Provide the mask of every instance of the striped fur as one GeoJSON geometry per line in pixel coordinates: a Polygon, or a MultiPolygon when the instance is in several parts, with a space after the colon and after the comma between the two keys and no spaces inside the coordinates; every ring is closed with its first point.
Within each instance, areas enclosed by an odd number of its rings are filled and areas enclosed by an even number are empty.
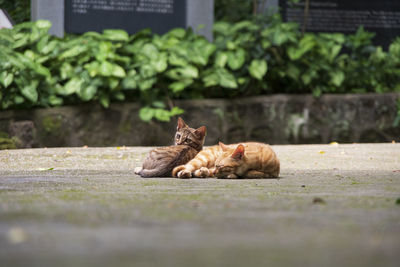
{"type": "Polygon", "coordinates": [[[224,143],[204,149],[185,165],[179,166],[173,170],[172,175],[179,178],[204,177],[210,177],[215,176],[219,178],[262,178],[279,177],[280,163],[275,153],[268,144],[249,142],[240,144],[224,145],[224,143]]]}
{"type": "Polygon", "coordinates": [[[143,177],[170,177],[174,167],[185,164],[196,156],[199,151],[202,150],[206,133],[206,127],[204,126],[197,129],[189,128],[180,117],[178,121],[177,131],[175,135],[175,145],[173,146],[163,147],[152,150],[143,162],[142,167],[135,169],[135,173],[143,177]]]}

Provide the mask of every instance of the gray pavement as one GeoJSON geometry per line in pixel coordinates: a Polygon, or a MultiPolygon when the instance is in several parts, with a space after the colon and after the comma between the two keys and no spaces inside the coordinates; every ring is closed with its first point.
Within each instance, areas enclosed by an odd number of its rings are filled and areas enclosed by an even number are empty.
{"type": "Polygon", "coordinates": [[[245,180],[141,178],[132,173],[151,148],[139,147],[33,149],[0,151],[0,266],[375,266],[398,266],[400,259],[400,203],[396,204],[400,196],[400,144],[341,144],[335,145],[273,146],[281,161],[281,179],[245,180]]]}

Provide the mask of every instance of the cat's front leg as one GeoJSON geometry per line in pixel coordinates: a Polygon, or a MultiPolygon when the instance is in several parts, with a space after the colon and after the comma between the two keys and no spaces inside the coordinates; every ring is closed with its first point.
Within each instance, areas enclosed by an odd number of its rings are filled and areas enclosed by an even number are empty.
{"type": "Polygon", "coordinates": [[[194,173],[194,177],[201,178],[213,177],[213,173],[212,170],[205,167],[201,167],[201,168],[195,171],[194,173]]]}
{"type": "Polygon", "coordinates": [[[192,176],[192,171],[187,169],[186,166],[187,165],[181,165],[179,166],[174,168],[172,172],[172,176],[174,177],[181,178],[191,178],[192,176]]]}

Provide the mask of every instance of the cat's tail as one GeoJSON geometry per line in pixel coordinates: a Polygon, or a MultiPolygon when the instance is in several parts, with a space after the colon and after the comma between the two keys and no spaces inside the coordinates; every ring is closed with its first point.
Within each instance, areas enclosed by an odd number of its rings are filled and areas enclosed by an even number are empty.
{"type": "Polygon", "coordinates": [[[134,173],[137,174],[144,178],[157,177],[171,177],[171,171],[167,172],[165,170],[159,169],[142,169],[139,171],[134,173]]]}

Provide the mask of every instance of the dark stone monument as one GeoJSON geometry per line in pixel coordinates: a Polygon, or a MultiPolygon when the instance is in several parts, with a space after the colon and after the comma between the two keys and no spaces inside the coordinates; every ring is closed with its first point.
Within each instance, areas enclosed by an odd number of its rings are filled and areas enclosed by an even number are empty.
{"type": "Polygon", "coordinates": [[[89,31],[95,31],[99,32],[105,29],[114,29],[121,28],[132,34],[146,28],[151,28],[153,32],[162,34],[173,28],[180,27],[186,27],[186,10],[187,0],[118,0],[110,1],[88,0],[65,0],[65,31],[68,33],[83,33],[89,31]]]}
{"type": "Polygon", "coordinates": [[[398,0],[339,0],[309,0],[309,7],[307,16],[305,11],[306,1],[302,0],[294,4],[289,0],[279,0],[279,4],[284,21],[296,21],[303,27],[306,20],[306,31],[313,32],[341,32],[347,34],[355,33],[359,26],[363,25],[366,30],[376,33],[374,40],[374,44],[381,45],[386,48],[398,36],[400,36],[400,1],[398,0]]]}
{"type": "Polygon", "coordinates": [[[145,28],[150,28],[153,32],[161,34],[166,32],[173,28],[179,27],[183,28],[192,27],[195,31],[200,24],[205,27],[196,31],[211,40],[212,38],[212,31],[214,7],[214,0],[31,0],[32,12],[32,20],[43,19],[49,19],[53,24],[53,28],[49,32],[58,36],[63,36],[64,32],[71,33],[83,33],[89,31],[95,31],[100,32],[105,29],[123,29],[132,34],[137,32],[145,28]]]}

